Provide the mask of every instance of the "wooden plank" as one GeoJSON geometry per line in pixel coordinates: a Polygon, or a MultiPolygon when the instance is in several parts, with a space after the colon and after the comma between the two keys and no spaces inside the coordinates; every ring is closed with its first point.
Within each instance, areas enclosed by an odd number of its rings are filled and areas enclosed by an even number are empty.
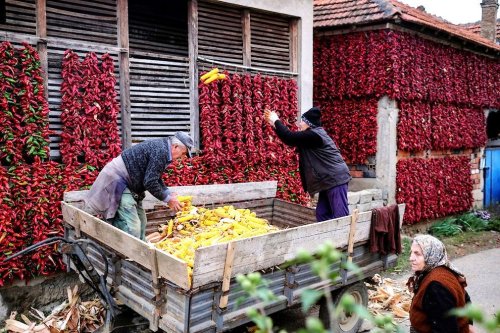
{"type": "Polygon", "coordinates": [[[42,72],[41,75],[43,79],[44,95],[45,98],[48,99],[48,51],[46,38],[47,36],[47,28],[46,5],[46,0],[36,0],[36,35],[40,38],[37,44],[37,50],[39,54],[42,72]]]}
{"type": "Polygon", "coordinates": [[[290,43],[289,47],[290,53],[290,70],[294,72],[298,72],[299,70],[300,49],[299,46],[299,19],[290,19],[290,43]]]}
{"type": "Polygon", "coordinates": [[[52,7],[48,7],[46,11],[52,14],[57,14],[65,16],[75,17],[80,18],[89,19],[93,20],[97,22],[102,21],[106,21],[115,22],[116,18],[112,16],[106,14],[111,14],[111,12],[103,12],[101,13],[106,15],[86,14],[70,10],[66,10],[54,8],[52,7]]]}
{"type": "MultiPolygon", "coordinates": [[[[227,203],[249,200],[272,198],[276,195],[277,181],[266,181],[264,182],[256,182],[225,184],[207,185],[189,186],[173,186],[168,188],[179,195],[193,195],[193,205],[203,205],[227,203]]],[[[152,209],[155,205],[162,204],[159,200],[155,198],[148,192],[146,192],[146,196],[143,202],[144,209],[152,209]]]]}
{"type": "Polygon", "coordinates": [[[198,68],[196,60],[198,56],[198,0],[189,0],[188,5],[188,36],[189,44],[188,42],[189,58],[189,79],[190,111],[191,118],[190,123],[191,132],[196,150],[200,148],[199,124],[200,120],[199,109],[198,86],[199,76],[198,68]]]}
{"type": "Polygon", "coordinates": [[[227,307],[228,299],[229,295],[228,293],[230,285],[235,249],[234,242],[230,242],[227,244],[226,257],[224,267],[222,285],[222,295],[219,303],[219,307],[223,309],[227,307]]]}
{"type": "Polygon", "coordinates": [[[81,231],[82,232],[106,245],[111,247],[118,252],[133,260],[148,269],[151,269],[149,258],[148,247],[147,243],[140,240],[85,212],[65,202],[62,202],[62,208],[63,218],[65,222],[71,225],[75,225],[79,223],[81,231]]]}
{"type": "Polygon", "coordinates": [[[46,38],[47,36],[47,27],[46,6],[46,0],[37,0],[36,3],[36,35],[41,38],[46,38]]]}
{"type": "Polygon", "coordinates": [[[251,20],[250,11],[248,10],[243,10],[242,15],[242,19],[243,41],[243,65],[246,66],[251,66],[251,20]]]}
{"type": "Polygon", "coordinates": [[[348,243],[348,262],[352,262],[353,251],[354,245],[354,239],[357,221],[359,213],[358,209],[354,209],[354,210],[351,216],[351,221],[349,234],[348,243]]]}
{"type": "MultiPolygon", "coordinates": [[[[264,182],[255,182],[227,184],[206,185],[184,186],[173,186],[168,189],[180,195],[193,195],[193,205],[203,205],[223,203],[238,202],[238,207],[245,208],[255,204],[249,200],[256,200],[254,203],[264,205],[272,201],[267,201],[275,197],[276,193],[277,181],[266,181],[264,182]],[[247,203],[240,201],[248,201],[247,203]]],[[[88,190],[82,190],[78,191],[72,191],[64,192],[63,199],[66,203],[81,202],[85,200],[88,190]]],[[[146,192],[146,197],[143,202],[144,209],[152,209],[158,205],[163,205],[160,201],[155,198],[148,192],[146,192]]]]}
{"type": "Polygon", "coordinates": [[[119,46],[121,50],[119,57],[119,74],[121,117],[121,125],[122,145],[124,149],[132,146],[131,96],[130,87],[130,62],[128,48],[129,50],[128,9],[128,0],[117,0],[118,39],[119,46]]]}

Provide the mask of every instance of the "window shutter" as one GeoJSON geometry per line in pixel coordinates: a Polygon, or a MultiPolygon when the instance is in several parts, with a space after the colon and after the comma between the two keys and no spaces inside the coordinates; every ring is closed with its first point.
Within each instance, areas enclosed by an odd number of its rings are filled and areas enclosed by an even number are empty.
{"type": "Polygon", "coordinates": [[[200,57],[204,57],[213,60],[243,65],[243,39],[241,10],[236,8],[200,1],[198,5],[198,53],[200,57]]]}
{"type": "Polygon", "coordinates": [[[48,37],[55,37],[67,39],[78,40],[94,43],[106,44],[116,46],[117,44],[117,28],[116,5],[116,0],[96,0],[92,1],[80,0],[47,0],[47,33],[48,37]]]}
{"type": "Polygon", "coordinates": [[[250,20],[251,32],[251,62],[253,67],[260,67],[270,69],[290,71],[290,34],[289,19],[287,18],[260,12],[252,12],[250,20]]]}

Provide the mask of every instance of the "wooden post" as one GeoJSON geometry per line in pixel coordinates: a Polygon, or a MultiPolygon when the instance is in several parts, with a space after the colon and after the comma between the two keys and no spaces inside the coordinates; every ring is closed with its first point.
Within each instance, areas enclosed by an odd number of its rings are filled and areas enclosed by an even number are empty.
{"type": "Polygon", "coordinates": [[[358,213],[359,215],[358,209],[354,209],[354,210],[351,216],[351,220],[349,236],[348,243],[348,262],[352,262],[353,251],[354,243],[354,238],[356,230],[356,225],[358,218],[358,213]]]}
{"type": "Polygon", "coordinates": [[[299,51],[300,53],[299,44],[299,19],[291,19],[289,27],[290,33],[290,71],[295,72],[299,72],[299,51]]]}
{"type": "Polygon", "coordinates": [[[120,101],[121,107],[122,141],[123,148],[131,147],[132,143],[131,118],[130,91],[130,71],[129,48],[129,34],[128,11],[128,0],[118,0],[117,3],[118,38],[118,45],[120,49],[119,60],[120,101]]]}
{"type": "Polygon", "coordinates": [[[228,293],[230,285],[231,275],[233,265],[234,255],[234,243],[230,241],[227,245],[227,250],[223,276],[222,287],[222,295],[220,299],[219,306],[221,308],[226,308],[228,301],[228,293]]]}
{"type": "Polygon", "coordinates": [[[150,244],[149,247],[149,256],[151,267],[152,279],[153,289],[155,296],[155,307],[153,315],[153,319],[150,323],[150,328],[154,331],[158,330],[161,313],[161,308],[160,304],[161,298],[161,291],[159,283],[159,275],[158,262],[154,245],[150,244]]]}
{"type": "Polygon", "coordinates": [[[37,45],[37,50],[39,54],[41,64],[44,92],[44,96],[48,101],[48,61],[47,38],[47,29],[46,6],[46,0],[36,0],[36,34],[38,38],[37,45]]]}
{"type": "Polygon", "coordinates": [[[199,114],[198,81],[199,83],[198,74],[197,58],[198,56],[198,0],[189,0],[188,5],[188,38],[189,60],[189,67],[190,97],[190,131],[194,141],[195,147],[200,148],[199,129],[199,114]]]}
{"type": "Polygon", "coordinates": [[[246,9],[247,10],[243,10],[242,15],[242,20],[243,42],[243,65],[246,66],[251,66],[251,27],[250,22],[251,18],[250,15],[250,11],[246,9]]]}

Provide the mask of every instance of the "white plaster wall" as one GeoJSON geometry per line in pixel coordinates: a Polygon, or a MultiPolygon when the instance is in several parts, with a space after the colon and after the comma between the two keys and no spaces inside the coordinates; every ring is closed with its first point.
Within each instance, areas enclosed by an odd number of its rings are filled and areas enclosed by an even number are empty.
{"type": "Polygon", "coordinates": [[[220,2],[276,13],[300,18],[299,25],[299,67],[298,71],[299,93],[299,111],[302,113],[306,111],[312,106],[313,90],[313,0],[224,0],[220,0],[220,2]]]}

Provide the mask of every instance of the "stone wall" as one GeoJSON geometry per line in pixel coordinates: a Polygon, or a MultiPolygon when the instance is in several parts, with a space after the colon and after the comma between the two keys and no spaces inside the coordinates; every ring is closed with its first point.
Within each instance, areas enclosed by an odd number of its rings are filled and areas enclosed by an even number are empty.
{"type": "Polygon", "coordinates": [[[387,198],[384,198],[382,189],[367,189],[362,191],[354,192],[348,192],[348,199],[349,211],[351,214],[354,209],[358,209],[359,213],[370,211],[375,208],[383,207],[387,202],[387,198]]]}

